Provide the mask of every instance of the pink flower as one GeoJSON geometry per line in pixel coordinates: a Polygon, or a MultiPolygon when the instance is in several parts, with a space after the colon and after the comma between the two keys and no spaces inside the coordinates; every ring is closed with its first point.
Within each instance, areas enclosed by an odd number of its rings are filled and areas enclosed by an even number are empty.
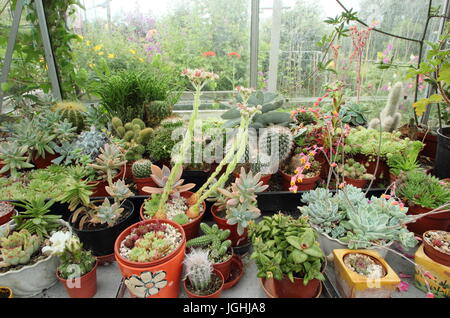
{"type": "Polygon", "coordinates": [[[426,295],[426,298],[434,298],[434,294],[430,292],[429,291],[426,295]]]}
{"type": "Polygon", "coordinates": [[[334,162],[333,163],[332,162],[330,166],[334,168],[335,166],[336,168],[337,164],[338,163],[334,162]]]}
{"type": "Polygon", "coordinates": [[[397,285],[397,289],[401,292],[406,292],[408,291],[410,286],[409,285],[407,282],[401,281],[399,285],[397,285]]]}
{"type": "Polygon", "coordinates": [[[412,278],[412,275],[409,274],[399,273],[399,277],[402,278],[412,278]]]}
{"type": "Polygon", "coordinates": [[[337,186],[341,189],[345,187],[346,183],[344,182],[341,183],[337,186]]]}
{"type": "Polygon", "coordinates": [[[428,272],[424,272],[424,276],[432,280],[436,280],[435,279],[433,275],[430,275],[432,274],[428,272]]]}

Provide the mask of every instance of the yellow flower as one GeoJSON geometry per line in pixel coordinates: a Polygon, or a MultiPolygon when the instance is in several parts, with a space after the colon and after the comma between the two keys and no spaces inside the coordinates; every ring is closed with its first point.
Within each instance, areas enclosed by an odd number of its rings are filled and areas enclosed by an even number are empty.
{"type": "Polygon", "coordinates": [[[107,57],[111,59],[112,59],[116,56],[114,54],[110,53],[109,53],[107,57]]]}
{"type": "Polygon", "coordinates": [[[144,59],[140,57],[139,60],[140,62],[144,62],[144,59]]]}
{"type": "Polygon", "coordinates": [[[84,38],[82,35],[78,35],[78,37],[82,42],[84,38]]]}
{"type": "Polygon", "coordinates": [[[95,51],[100,51],[103,47],[103,45],[96,45],[94,48],[95,51]]]}
{"type": "Polygon", "coordinates": [[[98,52],[98,56],[99,54],[100,56],[104,55],[104,52],[100,51],[102,52],[98,52]]]}
{"type": "Polygon", "coordinates": [[[128,50],[133,54],[136,54],[136,50],[132,49],[128,50]]]}
{"type": "Polygon", "coordinates": [[[95,64],[91,63],[90,63],[87,65],[91,68],[94,68],[95,66],[95,64]]]}
{"type": "Polygon", "coordinates": [[[90,46],[91,45],[91,41],[89,40],[86,41],[86,46],[90,46]]]}

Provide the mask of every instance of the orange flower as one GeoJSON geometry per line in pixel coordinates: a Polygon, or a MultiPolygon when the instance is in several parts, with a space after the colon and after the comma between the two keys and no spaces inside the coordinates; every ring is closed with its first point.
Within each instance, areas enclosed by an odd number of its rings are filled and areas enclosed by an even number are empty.
{"type": "Polygon", "coordinates": [[[232,52],[228,53],[229,58],[230,57],[233,57],[240,58],[241,56],[239,53],[235,52],[232,52]]]}
{"type": "Polygon", "coordinates": [[[212,51],[205,51],[207,52],[203,52],[202,55],[202,56],[207,57],[211,57],[216,56],[216,53],[212,51]]]}

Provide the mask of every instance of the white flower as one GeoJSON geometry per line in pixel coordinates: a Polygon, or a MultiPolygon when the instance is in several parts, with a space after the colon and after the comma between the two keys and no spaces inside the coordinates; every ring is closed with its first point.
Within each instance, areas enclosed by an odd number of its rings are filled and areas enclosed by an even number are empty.
{"type": "Polygon", "coordinates": [[[42,248],[42,253],[47,254],[62,254],[68,241],[72,237],[72,233],[68,232],[58,231],[53,234],[50,238],[51,245],[50,246],[46,246],[42,248]]]}

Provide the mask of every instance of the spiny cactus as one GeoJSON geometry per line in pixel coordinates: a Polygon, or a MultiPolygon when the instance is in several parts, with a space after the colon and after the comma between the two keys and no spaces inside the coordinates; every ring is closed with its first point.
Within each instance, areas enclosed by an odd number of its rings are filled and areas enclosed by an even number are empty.
{"type": "Polygon", "coordinates": [[[383,131],[391,132],[399,128],[401,118],[401,114],[398,112],[400,100],[401,100],[403,90],[403,86],[401,82],[398,82],[392,89],[389,95],[387,103],[385,107],[380,114],[380,118],[375,118],[371,120],[368,127],[374,129],[379,129],[381,118],[381,127],[383,131]]]}
{"type": "Polygon", "coordinates": [[[118,116],[111,119],[112,121],[113,131],[115,135],[125,141],[125,148],[127,151],[124,157],[129,161],[133,161],[137,160],[141,158],[145,151],[145,147],[147,144],[153,131],[153,128],[146,128],[144,122],[140,119],[136,118],[129,122],[124,125],[118,116]]]}
{"type": "Polygon", "coordinates": [[[152,163],[150,160],[146,159],[141,159],[139,160],[134,162],[132,166],[132,173],[135,178],[147,178],[151,176],[151,169],[152,163]]]}
{"type": "Polygon", "coordinates": [[[18,232],[14,232],[7,237],[0,238],[0,250],[1,254],[0,261],[0,267],[7,267],[16,265],[21,264],[27,264],[30,260],[32,255],[38,250],[40,246],[41,240],[38,235],[31,235],[29,231],[25,229],[23,229],[18,232]]]}
{"type": "Polygon", "coordinates": [[[227,251],[231,245],[231,241],[227,239],[230,234],[230,230],[223,230],[218,228],[217,224],[215,224],[210,227],[205,223],[201,223],[200,227],[204,234],[196,238],[189,240],[186,245],[188,247],[208,247],[210,251],[210,257],[216,262],[220,262],[221,259],[226,255],[227,251]]]}
{"type": "Polygon", "coordinates": [[[155,127],[159,125],[161,121],[168,117],[172,114],[172,104],[168,101],[153,101],[146,105],[145,106],[145,120],[147,124],[151,127],[155,127]]]}
{"type": "Polygon", "coordinates": [[[270,156],[270,161],[276,161],[281,162],[289,157],[293,148],[293,136],[289,128],[281,126],[272,126],[263,130],[263,132],[259,139],[259,151],[266,155],[270,156]]]}
{"type": "Polygon", "coordinates": [[[209,258],[209,251],[201,249],[192,249],[189,254],[186,255],[184,262],[185,266],[186,277],[189,281],[193,289],[196,294],[209,288],[211,284],[211,279],[213,271],[213,265],[209,258]]]}
{"type": "Polygon", "coordinates": [[[85,127],[84,115],[87,111],[87,107],[81,103],[73,101],[62,101],[54,104],[53,110],[59,112],[63,118],[67,119],[73,126],[77,128],[77,132],[81,132],[85,127]]]}

